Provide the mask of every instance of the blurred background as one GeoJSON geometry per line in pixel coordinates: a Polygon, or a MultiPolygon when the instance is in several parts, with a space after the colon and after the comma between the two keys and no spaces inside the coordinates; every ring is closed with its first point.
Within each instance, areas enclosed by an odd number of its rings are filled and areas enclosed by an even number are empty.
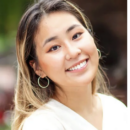
{"type": "MultiPolygon", "coordinates": [[[[103,61],[101,63],[104,67],[110,81],[110,85],[109,88],[112,94],[127,105],[127,0],[72,0],[76,3],[81,7],[92,23],[96,38],[100,47],[102,54],[103,61]]],[[[34,0],[11,0],[13,1],[5,0],[0,0],[0,130],[10,130],[10,121],[11,111],[13,107],[14,90],[16,82],[17,72],[17,65],[15,45],[15,40],[18,24],[22,15],[28,6],[32,4],[34,0]]]]}

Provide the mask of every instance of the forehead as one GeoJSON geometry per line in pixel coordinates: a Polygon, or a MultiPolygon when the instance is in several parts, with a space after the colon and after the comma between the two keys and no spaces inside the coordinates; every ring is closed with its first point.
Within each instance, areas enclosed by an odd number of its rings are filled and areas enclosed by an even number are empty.
{"type": "Polygon", "coordinates": [[[43,17],[40,22],[38,28],[38,30],[35,36],[35,43],[41,46],[42,46],[43,42],[45,42],[45,40],[51,37],[55,36],[62,37],[65,33],[67,29],[71,26],[75,24],[80,25],[84,28],[80,22],[78,21],[76,17],[71,14],[67,12],[53,12],[55,13],[51,13],[43,17]]]}
{"type": "Polygon", "coordinates": [[[61,31],[65,30],[70,26],[73,24],[77,24],[81,25],[81,24],[77,19],[76,17],[71,14],[67,12],[53,12],[55,13],[51,13],[48,15],[44,16],[41,20],[39,24],[38,32],[47,33],[51,34],[60,32],[61,31]]]}

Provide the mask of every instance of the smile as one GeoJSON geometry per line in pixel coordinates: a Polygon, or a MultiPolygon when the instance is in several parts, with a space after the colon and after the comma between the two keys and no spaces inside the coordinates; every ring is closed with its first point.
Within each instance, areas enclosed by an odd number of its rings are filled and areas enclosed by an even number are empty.
{"type": "Polygon", "coordinates": [[[71,71],[80,70],[83,68],[85,68],[88,60],[89,59],[85,60],[74,66],[68,69],[67,70],[67,71],[71,71]]]}

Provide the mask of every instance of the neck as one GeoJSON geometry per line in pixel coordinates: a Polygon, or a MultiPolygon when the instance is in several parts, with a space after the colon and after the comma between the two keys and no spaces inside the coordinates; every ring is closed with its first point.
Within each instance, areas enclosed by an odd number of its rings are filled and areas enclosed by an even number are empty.
{"type": "Polygon", "coordinates": [[[92,91],[92,86],[90,85],[83,87],[75,87],[72,91],[68,90],[70,91],[64,91],[65,94],[58,89],[57,90],[57,96],[53,98],[57,100],[71,109],[78,113],[83,113],[84,111],[87,115],[87,113],[89,114],[93,112],[95,108],[96,101],[95,94],[93,96],[92,91]]]}

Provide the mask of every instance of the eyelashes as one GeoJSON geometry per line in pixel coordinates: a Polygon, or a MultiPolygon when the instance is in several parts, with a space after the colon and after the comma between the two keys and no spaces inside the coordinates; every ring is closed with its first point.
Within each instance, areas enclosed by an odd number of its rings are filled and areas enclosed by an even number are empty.
{"type": "Polygon", "coordinates": [[[51,48],[49,51],[50,53],[50,51],[54,51],[60,48],[60,46],[58,45],[56,45],[52,47],[51,48]]]}
{"type": "Polygon", "coordinates": [[[73,36],[72,40],[77,39],[79,37],[81,37],[79,36],[83,33],[77,33],[73,36]]]}
{"type": "MultiPolygon", "coordinates": [[[[50,48],[48,52],[54,51],[58,50],[61,46],[57,45],[54,45],[54,46],[50,48]]],[[[72,40],[75,40],[79,38],[82,34],[81,32],[77,33],[72,37],[72,40]]]]}

